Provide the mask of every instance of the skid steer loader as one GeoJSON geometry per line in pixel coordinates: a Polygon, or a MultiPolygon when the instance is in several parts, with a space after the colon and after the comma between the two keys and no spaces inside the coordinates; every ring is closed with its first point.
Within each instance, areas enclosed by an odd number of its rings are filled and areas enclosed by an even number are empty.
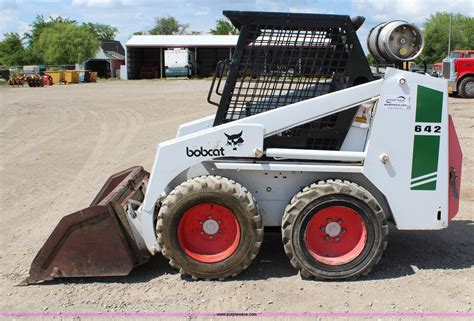
{"type": "MultiPolygon", "coordinates": [[[[445,228],[458,210],[462,154],[453,123],[448,111],[447,81],[388,67],[382,79],[374,79],[356,33],[365,18],[335,15],[225,11],[224,15],[241,31],[232,60],[218,63],[207,101],[218,106],[216,114],[181,125],[176,138],[159,144],[150,174],[140,167],[134,167],[114,175],[109,179],[89,207],[63,218],[34,259],[26,285],[56,278],[125,275],[160,251],[181,274],[200,279],[220,279],[235,276],[249,266],[259,251],[265,227],[281,227],[283,245],[291,263],[305,277],[326,280],[353,279],[367,274],[380,259],[387,244],[388,222],[393,222],[400,229],[424,230],[445,228]]],[[[419,29],[403,20],[375,26],[368,37],[368,47],[376,58],[399,65],[416,57],[422,51],[423,39],[419,29]]]]}

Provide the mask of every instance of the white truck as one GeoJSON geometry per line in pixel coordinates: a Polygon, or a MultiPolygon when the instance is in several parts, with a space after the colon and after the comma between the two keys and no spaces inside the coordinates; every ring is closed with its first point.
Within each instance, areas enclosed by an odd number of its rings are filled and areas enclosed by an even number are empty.
{"type": "Polygon", "coordinates": [[[165,58],[165,78],[174,77],[187,77],[191,76],[192,65],[190,57],[189,50],[180,48],[169,49],[165,50],[164,54],[165,58]]]}

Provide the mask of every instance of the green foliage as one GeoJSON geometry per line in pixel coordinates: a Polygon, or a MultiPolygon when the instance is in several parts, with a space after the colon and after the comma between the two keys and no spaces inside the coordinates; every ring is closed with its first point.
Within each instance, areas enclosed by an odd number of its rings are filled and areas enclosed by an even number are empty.
{"type": "Polygon", "coordinates": [[[119,30],[115,27],[110,25],[98,23],[84,23],[83,25],[87,27],[92,31],[97,34],[98,39],[101,40],[114,40],[119,30]]]}
{"type": "Polygon", "coordinates": [[[25,49],[23,45],[21,37],[18,33],[8,33],[4,34],[5,38],[0,42],[0,65],[12,66],[15,65],[22,65],[25,60],[25,49]]]}
{"type": "Polygon", "coordinates": [[[189,24],[184,24],[179,22],[176,18],[169,16],[165,17],[159,17],[155,18],[155,25],[149,32],[150,34],[155,35],[168,35],[181,34],[185,34],[188,28],[189,28],[189,24]]]}
{"type": "Polygon", "coordinates": [[[80,26],[70,23],[54,23],[56,24],[45,27],[39,37],[35,45],[37,50],[41,53],[43,61],[48,64],[72,64],[83,61],[93,56],[99,47],[99,43],[96,33],[86,26],[80,26]]]}
{"type": "Polygon", "coordinates": [[[372,54],[368,53],[370,54],[367,54],[367,58],[369,65],[375,64],[376,61],[372,54]]]}
{"type": "Polygon", "coordinates": [[[50,16],[46,19],[43,15],[37,15],[34,21],[30,25],[30,31],[26,33],[24,36],[28,43],[28,46],[25,51],[25,59],[26,63],[31,64],[40,64],[45,63],[44,56],[43,48],[39,47],[38,44],[40,37],[45,30],[56,25],[76,25],[76,21],[67,18],[59,17],[54,18],[50,16]]]}
{"type": "Polygon", "coordinates": [[[214,35],[238,35],[239,33],[238,29],[236,29],[229,21],[222,19],[220,19],[216,21],[216,25],[214,29],[210,29],[210,33],[214,35]]]}
{"type": "Polygon", "coordinates": [[[438,12],[427,19],[424,24],[425,47],[423,51],[422,58],[429,64],[435,63],[440,61],[448,55],[448,44],[450,19],[451,17],[451,50],[470,49],[474,49],[474,18],[457,14],[442,12],[438,12]]]}
{"type": "Polygon", "coordinates": [[[76,21],[66,18],[58,17],[54,18],[50,16],[46,20],[43,15],[37,15],[34,21],[30,25],[30,31],[25,34],[25,38],[29,43],[30,45],[37,41],[39,38],[45,27],[52,26],[56,24],[76,24],[76,21]]]}
{"type": "Polygon", "coordinates": [[[38,15],[30,26],[30,31],[25,34],[25,39],[29,45],[25,48],[22,43],[22,40],[18,34],[6,34],[4,40],[0,42],[0,63],[7,65],[38,64],[69,64],[80,63],[93,56],[99,47],[98,36],[110,37],[114,37],[117,30],[115,27],[101,24],[84,24],[80,26],[74,21],[66,18],[58,17],[45,19],[43,15],[38,15]]]}

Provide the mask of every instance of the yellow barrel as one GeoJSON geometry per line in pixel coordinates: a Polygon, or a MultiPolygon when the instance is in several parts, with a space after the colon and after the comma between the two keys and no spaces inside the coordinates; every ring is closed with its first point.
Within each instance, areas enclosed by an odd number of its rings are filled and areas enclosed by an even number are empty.
{"type": "Polygon", "coordinates": [[[65,81],[68,83],[79,83],[79,72],[76,70],[67,70],[64,72],[65,76],[65,81]]]}
{"type": "Polygon", "coordinates": [[[97,80],[97,72],[90,72],[90,82],[96,82],[97,80]]]}
{"type": "Polygon", "coordinates": [[[65,76],[64,71],[45,71],[45,74],[51,76],[52,80],[53,80],[53,84],[58,84],[65,81],[64,80],[65,76]]]}

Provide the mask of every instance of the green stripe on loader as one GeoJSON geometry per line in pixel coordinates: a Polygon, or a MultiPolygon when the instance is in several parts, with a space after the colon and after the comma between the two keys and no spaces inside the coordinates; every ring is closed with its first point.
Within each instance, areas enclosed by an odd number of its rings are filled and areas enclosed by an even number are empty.
{"type": "MultiPolygon", "coordinates": [[[[440,140],[440,135],[415,135],[414,140],[411,180],[411,190],[436,190],[440,140]],[[423,184],[424,180],[428,182],[423,184]]],[[[417,86],[416,114],[415,121],[418,123],[441,123],[442,118],[443,92],[422,86],[417,86]]]]}
{"type": "MultiPolygon", "coordinates": [[[[413,156],[412,167],[412,172],[411,176],[412,180],[414,180],[419,177],[435,172],[437,172],[440,140],[440,136],[435,136],[415,135],[414,142],[413,156]]],[[[414,187],[410,188],[413,190],[436,190],[436,181],[432,182],[414,187]]]]}
{"type": "Polygon", "coordinates": [[[416,122],[426,122],[437,123],[441,122],[442,115],[442,111],[443,93],[439,91],[426,87],[422,86],[418,86],[417,91],[417,97],[416,122]]]}

